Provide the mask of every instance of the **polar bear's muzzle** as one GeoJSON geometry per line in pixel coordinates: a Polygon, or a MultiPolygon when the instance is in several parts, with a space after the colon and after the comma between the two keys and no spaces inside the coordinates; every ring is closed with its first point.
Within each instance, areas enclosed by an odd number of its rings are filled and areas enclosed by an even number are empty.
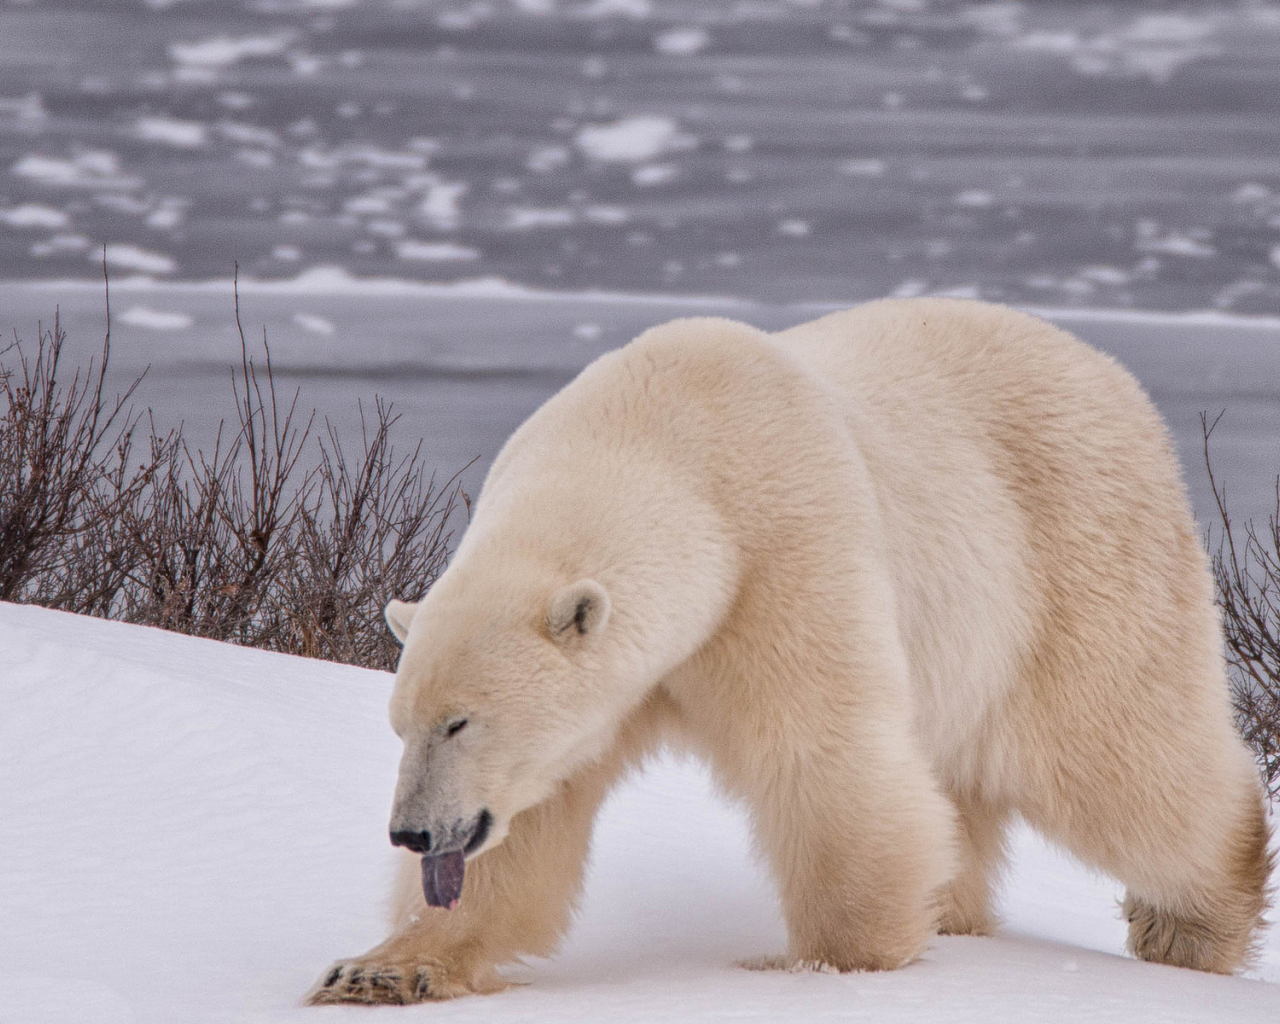
{"type": "Polygon", "coordinates": [[[422,855],[421,867],[424,898],[428,905],[450,909],[456,906],[461,894],[465,871],[465,858],[484,844],[493,825],[492,814],[483,808],[472,821],[454,823],[453,827],[437,831],[434,843],[431,831],[392,830],[389,836],[393,845],[400,846],[422,855]]]}

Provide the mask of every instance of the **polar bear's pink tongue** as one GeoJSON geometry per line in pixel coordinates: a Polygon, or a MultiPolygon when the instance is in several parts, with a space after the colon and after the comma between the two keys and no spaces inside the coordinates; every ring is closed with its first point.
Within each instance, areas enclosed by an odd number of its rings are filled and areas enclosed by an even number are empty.
{"type": "Polygon", "coordinates": [[[462,889],[465,870],[464,854],[460,851],[435,855],[424,855],[421,861],[422,883],[424,896],[428,905],[452,909],[458,902],[462,889]]]}

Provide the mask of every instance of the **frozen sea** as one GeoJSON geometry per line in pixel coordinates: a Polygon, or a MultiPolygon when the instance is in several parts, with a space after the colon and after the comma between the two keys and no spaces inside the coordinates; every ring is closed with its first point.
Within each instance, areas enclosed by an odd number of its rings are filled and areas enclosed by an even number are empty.
{"type": "Polygon", "coordinates": [[[437,281],[492,275],[534,287],[732,295],[785,303],[948,291],[1034,305],[1280,311],[1280,8],[1271,0],[1087,3],[1066,0],[254,0],[5,0],[0,3],[0,280],[92,276],[101,243],[111,243],[118,268],[182,280],[228,276],[234,260],[251,275],[281,279],[312,265],[342,264],[355,274],[437,281]]]}
{"type": "Polygon", "coordinates": [[[283,381],[353,436],[357,399],[393,398],[404,443],[417,443],[444,478],[460,470],[471,491],[507,433],[595,354],[670,316],[712,311],[779,328],[839,305],[888,294],[972,295],[1041,309],[1131,366],[1171,423],[1201,522],[1214,519],[1202,466],[1199,413],[1224,411],[1214,454],[1238,516],[1260,518],[1274,506],[1280,426],[1280,2],[1241,0],[1109,4],[940,0],[249,0],[5,0],[0,3],[0,302],[0,327],[30,337],[59,307],[74,342],[88,352],[102,332],[101,253],[105,244],[116,287],[113,329],[118,380],[151,366],[139,401],[205,440],[228,409],[227,366],[238,357],[229,278],[239,264],[250,337],[266,327],[283,381]]]}

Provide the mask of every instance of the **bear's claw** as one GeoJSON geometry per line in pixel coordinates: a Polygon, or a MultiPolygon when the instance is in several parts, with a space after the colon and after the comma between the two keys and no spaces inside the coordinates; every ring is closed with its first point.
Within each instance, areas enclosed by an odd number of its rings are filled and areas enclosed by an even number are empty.
{"type": "Polygon", "coordinates": [[[357,962],[339,962],[325,975],[322,982],[308,995],[308,1005],[361,1004],[405,1005],[432,999],[447,998],[458,993],[447,990],[448,986],[432,987],[432,967],[424,965],[407,966],[362,964],[357,962]]]}

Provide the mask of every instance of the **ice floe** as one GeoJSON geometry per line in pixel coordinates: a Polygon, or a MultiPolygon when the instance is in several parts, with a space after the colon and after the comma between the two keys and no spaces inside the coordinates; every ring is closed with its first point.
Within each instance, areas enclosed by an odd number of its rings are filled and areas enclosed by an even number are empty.
{"type": "Polygon", "coordinates": [[[1167,82],[1178,69],[1188,63],[1218,54],[1221,48],[1209,39],[1218,32],[1215,18],[1177,13],[1149,13],[1138,16],[1122,29],[1086,36],[1075,30],[1041,30],[1028,32],[1017,37],[1013,43],[1019,49],[1059,54],[1068,58],[1074,70],[1081,75],[1093,77],[1145,78],[1159,84],[1167,82]]]}
{"type": "Polygon", "coordinates": [[[1139,251],[1194,258],[1210,258],[1217,255],[1217,248],[1188,234],[1171,232],[1160,236],[1140,238],[1135,242],[1135,248],[1139,251]]]}
{"type": "MultiPolygon", "coordinates": [[[[136,270],[148,274],[169,275],[177,269],[176,261],[170,256],[147,250],[131,244],[108,244],[107,249],[107,267],[112,270],[136,270]]],[[[94,260],[99,260],[99,255],[96,251],[89,257],[94,260]]]]}
{"type": "Polygon", "coordinates": [[[169,45],[168,50],[170,58],[180,64],[220,68],[228,67],[248,58],[262,58],[282,54],[294,39],[294,33],[274,33],[276,34],[239,37],[220,35],[189,43],[176,42],[169,45]]]}
{"type": "Polygon", "coordinates": [[[993,205],[995,200],[992,194],[988,191],[980,189],[968,189],[960,192],[953,197],[953,203],[961,208],[978,209],[988,208],[993,205]]]}
{"type": "Polygon", "coordinates": [[[86,150],[70,158],[54,157],[37,154],[26,154],[11,166],[10,171],[14,175],[34,180],[51,187],[123,189],[127,190],[137,188],[141,183],[140,178],[122,173],[118,154],[105,150],[86,150]]]}
{"type": "Polygon", "coordinates": [[[204,123],[161,116],[145,116],[137,119],[134,129],[136,137],[143,141],[159,143],[182,149],[197,149],[207,144],[208,130],[204,123]]]}
{"type": "Polygon", "coordinates": [[[139,305],[131,307],[118,318],[127,325],[150,330],[183,330],[189,328],[193,322],[192,316],[179,312],[153,310],[146,306],[139,305]]]}
{"type": "Polygon", "coordinates": [[[646,164],[634,169],[631,178],[634,184],[641,187],[650,187],[668,183],[678,177],[679,170],[675,165],[667,163],[659,164],[646,164]]]}
{"type": "Polygon", "coordinates": [[[512,208],[507,210],[506,226],[509,230],[520,231],[542,228],[565,228],[574,224],[577,218],[572,210],[560,208],[545,209],[529,208],[512,208]]]}
{"type": "Polygon", "coordinates": [[[884,160],[877,158],[857,158],[843,161],[840,166],[841,173],[854,177],[880,177],[886,172],[886,164],[884,160]]]}
{"type": "Polygon", "coordinates": [[[332,336],[336,329],[334,324],[326,318],[317,315],[298,312],[292,316],[292,322],[310,332],[326,336],[332,336]]]}
{"type": "MultiPolygon", "coordinates": [[[[39,258],[83,252],[88,250],[90,244],[88,238],[82,235],[65,233],[56,235],[32,245],[29,250],[32,256],[39,258]]],[[[96,250],[96,254],[100,254],[100,250],[96,250]]]]}
{"type": "Polygon", "coordinates": [[[40,94],[34,92],[21,97],[0,97],[0,118],[15,120],[19,127],[30,127],[48,117],[40,94]]]}
{"type": "Polygon", "coordinates": [[[628,117],[610,124],[586,126],[576,135],[575,143],[588,157],[603,162],[643,163],[675,148],[689,148],[672,118],[660,115],[647,114],[628,117]]]}
{"type": "Polygon", "coordinates": [[[398,243],[396,247],[397,256],[402,259],[435,262],[458,261],[469,261],[478,259],[480,255],[478,250],[448,242],[432,242],[412,240],[405,240],[398,243]]]}
{"type": "Polygon", "coordinates": [[[441,230],[450,230],[456,227],[460,219],[459,203],[468,190],[468,185],[464,182],[435,181],[428,186],[426,194],[418,209],[422,217],[441,230]]]}
{"type": "Polygon", "coordinates": [[[807,221],[796,218],[783,219],[776,226],[777,233],[789,237],[799,238],[808,236],[811,232],[811,226],[807,221]]]}
{"type": "Polygon", "coordinates": [[[267,148],[277,148],[281,143],[278,133],[270,128],[248,123],[228,121],[223,120],[216,125],[216,132],[226,140],[237,144],[267,148]]]}
{"type": "Polygon", "coordinates": [[[26,203],[0,211],[0,223],[16,228],[62,228],[68,226],[70,219],[65,212],[48,206],[32,203],[26,203]]]}
{"type": "Polygon", "coordinates": [[[530,170],[536,173],[547,173],[558,169],[568,164],[571,158],[570,151],[564,146],[544,146],[533,151],[527,159],[525,165],[530,170]]]}
{"type": "Polygon", "coordinates": [[[704,28],[695,26],[675,28],[662,32],[654,38],[654,48],[660,53],[673,56],[691,56],[705,48],[710,42],[710,35],[704,28]]]}

